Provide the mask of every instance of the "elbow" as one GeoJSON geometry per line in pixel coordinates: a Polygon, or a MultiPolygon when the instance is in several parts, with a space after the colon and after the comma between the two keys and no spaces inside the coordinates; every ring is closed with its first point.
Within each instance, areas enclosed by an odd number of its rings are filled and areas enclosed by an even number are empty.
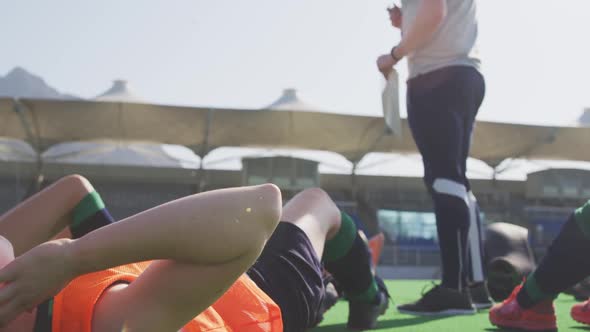
{"type": "Polygon", "coordinates": [[[281,190],[274,184],[266,183],[268,184],[259,185],[257,189],[257,194],[258,200],[262,205],[259,210],[260,224],[264,234],[269,238],[274,231],[280,220],[282,209],[282,201],[281,190]]]}
{"type": "Polygon", "coordinates": [[[281,191],[275,184],[264,184],[252,187],[252,199],[246,210],[248,216],[234,228],[235,241],[233,240],[235,248],[242,248],[237,252],[240,252],[240,256],[246,255],[255,259],[262,251],[266,243],[271,237],[281,218],[282,204],[281,191]]]}
{"type": "Polygon", "coordinates": [[[446,1],[444,0],[434,0],[430,9],[430,22],[434,28],[440,26],[445,19],[447,15],[447,8],[446,1]]]}
{"type": "Polygon", "coordinates": [[[428,31],[435,30],[442,24],[445,19],[447,15],[447,9],[446,0],[430,0],[426,1],[423,1],[419,10],[418,16],[420,21],[419,25],[424,29],[428,31]]]}

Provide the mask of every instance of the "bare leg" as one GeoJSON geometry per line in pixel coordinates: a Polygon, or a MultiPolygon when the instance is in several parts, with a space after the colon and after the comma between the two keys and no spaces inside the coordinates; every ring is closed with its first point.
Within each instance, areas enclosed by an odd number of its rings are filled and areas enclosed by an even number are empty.
{"type": "Polygon", "coordinates": [[[341,222],[341,218],[339,209],[328,195],[322,189],[316,188],[304,190],[291,199],[283,208],[283,212],[281,216],[281,221],[292,223],[302,229],[310,240],[319,259],[322,257],[326,240],[333,238],[340,228],[341,222]]]}
{"type": "MultiPolygon", "coordinates": [[[[318,258],[323,259],[327,271],[331,273],[340,286],[349,301],[349,317],[347,325],[350,329],[362,330],[375,328],[378,317],[385,312],[388,305],[386,287],[378,285],[373,271],[368,247],[366,242],[357,230],[354,221],[348,216],[342,213],[328,195],[322,189],[308,189],[295,196],[283,209],[282,221],[293,223],[305,232],[313,246],[318,258]]],[[[329,304],[321,304],[319,315],[329,308],[329,304]]]]}
{"type": "Polygon", "coordinates": [[[37,245],[51,239],[71,224],[71,213],[74,208],[86,195],[94,190],[89,181],[79,175],[70,175],[59,180],[50,186],[21,203],[0,217],[0,234],[9,240],[13,244],[15,256],[19,256],[37,245]]]}

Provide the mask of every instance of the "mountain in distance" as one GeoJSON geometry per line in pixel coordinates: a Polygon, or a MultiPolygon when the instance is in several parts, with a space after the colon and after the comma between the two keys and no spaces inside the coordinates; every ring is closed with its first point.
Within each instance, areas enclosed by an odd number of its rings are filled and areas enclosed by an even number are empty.
{"type": "Polygon", "coordinates": [[[0,97],[28,98],[51,99],[82,99],[74,95],[61,93],[56,89],[46,83],[43,78],[29,72],[21,67],[16,67],[4,76],[0,76],[0,97]]]}

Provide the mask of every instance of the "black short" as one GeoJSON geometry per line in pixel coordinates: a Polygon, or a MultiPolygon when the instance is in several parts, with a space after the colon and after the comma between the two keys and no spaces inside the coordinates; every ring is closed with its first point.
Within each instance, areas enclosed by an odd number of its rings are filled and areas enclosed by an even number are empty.
{"type": "Polygon", "coordinates": [[[278,304],[281,310],[285,332],[297,332],[304,331],[317,323],[320,304],[324,295],[324,286],[322,276],[322,269],[320,260],[317,256],[307,235],[298,227],[291,223],[281,222],[267,243],[260,257],[247,273],[252,280],[274,301],[278,304]]]}

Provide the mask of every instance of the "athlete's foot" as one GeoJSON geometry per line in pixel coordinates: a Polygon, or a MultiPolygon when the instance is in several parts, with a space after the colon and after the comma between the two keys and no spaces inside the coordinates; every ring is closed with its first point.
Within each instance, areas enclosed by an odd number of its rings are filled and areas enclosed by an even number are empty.
{"type": "Polygon", "coordinates": [[[383,281],[379,278],[375,277],[380,291],[377,293],[375,301],[370,303],[361,301],[349,301],[349,312],[347,328],[351,330],[362,330],[375,329],[377,326],[378,317],[385,313],[389,305],[389,299],[390,297],[387,289],[383,281]]]}
{"type": "Polygon", "coordinates": [[[571,287],[564,291],[563,293],[568,294],[574,296],[575,300],[582,302],[587,301],[590,297],[590,278],[586,278],[586,279],[571,287]]]}
{"type": "Polygon", "coordinates": [[[340,296],[334,286],[332,282],[325,283],[325,288],[324,295],[320,304],[318,311],[317,320],[312,327],[319,325],[322,321],[326,312],[337,303],[340,298],[340,296]]]}
{"type": "Polygon", "coordinates": [[[499,304],[494,305],[490,310],[489,315],[490,322],[494,325],[501,328],[514,329],[525,331],[557,331],[556,318],[552,300],[547,300],[543,301],[528,309],[522,308],[517,301],[516,297],[522,286],[522,284],[515,288],[511,294],[506,300],[499,304]]]}
{"type": "Polygon", "coordinates": [[[418,301],[411,303],[398,306],[397,308],[400,313],[422,316],[438,316],[461,315],[467,315],[476,313],[476,311],[472,304],[471,299],[468,292],[462,292],[458,290],[444,287],[440,285],[435,285],[434,287],[424,294],[418,301]]]}

